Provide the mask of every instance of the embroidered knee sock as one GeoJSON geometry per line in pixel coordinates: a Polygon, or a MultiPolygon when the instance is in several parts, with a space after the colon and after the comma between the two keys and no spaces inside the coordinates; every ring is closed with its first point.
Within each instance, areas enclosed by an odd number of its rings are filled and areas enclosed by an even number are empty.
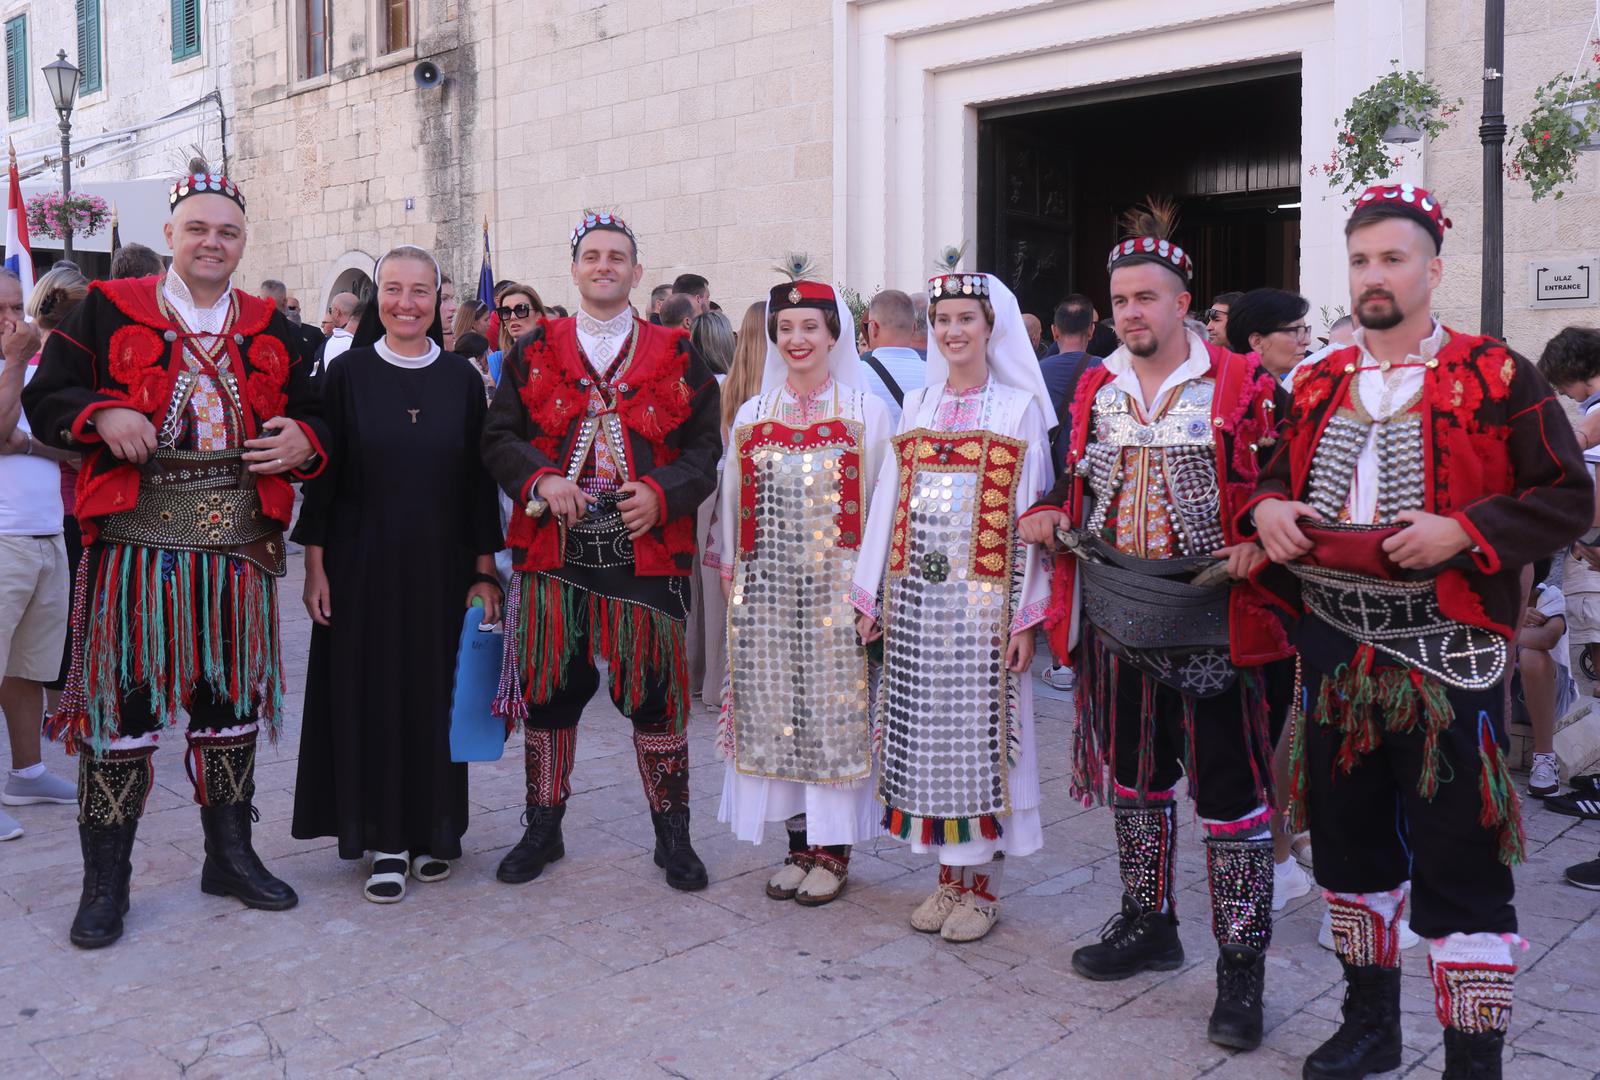
{"type": "Polygon", "coordinates": [[[198,806],[211,807],[251,803],[255,792],[254,771],[258,729],[255,723],[221,729],[187,732],[188,750],[184,764],[194,787],[194,800],[198,806]]]}
{"type": "Polygon", "coordinates": [[[790,856],[808,851],[808,847],[806,835],[806,814],[802,813],[791,816],[784,822],[788,838],[790,856]]]}
{"type": "Polygon", "coordinates": [[[1113,803],[1114,825],[1118,849],[1118,861],[1125,894],[1137,903],[1143,911],[1174,913],[1172,898],[1176,831],[1175,794],[1172,790],[1150,794],[1140,803],[1135,792],[1119,785],[1113,803]]]}
{"type": "Polygon", "coordinates": [[[688,757],[686,734],[669,731],[657,733],[636,729],[634,738],[639,770],[651,811],[662,813],[686,810],[688,806],[688,757]]]}
{"type": "Polygon", "coordinates": [[[155,749],[153,742],[129,740],[136,745],[118,746],[116,741],[105,751],[95,754],[85,745],[80,751],[78,792],[80,825],[123,825],[141,818],[154,779],[153,756],[155,749]]]}
{"type": "Polygon", "coordinates": [[[1203,819],[1209,883],[1212,903],[1214,936],[1220,945],[1241,945],[1263,952],[1270,945],[1272,926],[1271,910],[1274,869],[1270,831],[1271,810],[1262,806],[1241,818],[1226,822],[1203,819]]]}
{"type": "Polygon", "coordinates": [[[1429,944],[1429,970],[1434,987],[1436,1013],[1442,1025],[1468,1033],[1507,1032],[1511,1013],[1516,965],[1512,959],[1511,944],[1519,940],[1516,936],[1487,933],[1454,933],[1429,944]]]}
{"type": "Polygon", "coordinates": [[[558,729],[524,728],[527,805],[549,808],[563,806],[570,796],[570,781],[574,762],[577,727],[558,729]]]}
{"type": "Polygon", "coordinates": [[[1398,888],[1389,892],[1357,893],[1325,892],[1336,954],[1347,963],[1353,966],[1399,967],[1400,962],[1397,923],[1404,910],[1405,891],[1398,888]]]}

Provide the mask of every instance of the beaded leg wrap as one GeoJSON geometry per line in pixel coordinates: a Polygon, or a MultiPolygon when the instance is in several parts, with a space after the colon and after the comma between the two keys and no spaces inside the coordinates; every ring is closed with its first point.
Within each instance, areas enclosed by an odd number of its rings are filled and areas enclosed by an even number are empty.
{"type": "Polygon", "coordinates": [[[1506,1033],[1511,1015],[1516,965],[1512,960],[1509,942],[1502,935],[1487,933],[1455,933],[1429,946],[1429,969],[1434,988],[1436,1013],[1443,1026],[1469,1034],[1506,1033]]]}
{"type": "Polygon", "coordinates": [[[577,727],[550,730],[524,727],[527,806],[551,808],[565,805],[571,794],[571,775],[574,763],[577,727]]]}
{"type": "Polygon", "coordinates": [[[1118,798],[1114,806],[1114,820],[1119,866],[1125,894],[1145,912],[1174,912],[1173,889],[1176,831],[1175,801],[1169,797],[1153,797],[1142,806],[1118,798]]]}
{"type": "Polygon", "coordinates": [[[1213,931],[1219,945],[1242,945],[1263,953],[1270,943],[1272,930],[1271,906],[1274,882],[1274,868],[1270,836],[1244,839],[1223,839],[1208,836],[1205,841],[1213,917],[1213,931]]]}
{"type": "Polygon", "coordinates": [[[154,775],[153,762],[154,746],[142,746],[124,750],[112,749],[94,755],[86,750],[79,755],[79,823],[86,825],[125,825],[137,822],[142,816],[154,775]]]}
{"type": "Polygon", "coordinates": [[[680,732],[654,733],[635,729],[634,738],[639,770],[651,811],[658,813],[687,810],[689,801],[688,780],[689,760],[686,735],[680,732]]]}
{"type": "Polygon", "coordinates": [[[252,725],[247,731],[225,734],[213,732],[191,732],[187,734],[188,744],[186,767],[194,787],[195,804],[204,807],[214,807],[252,804],[255,791],[254,774],[257,737],[257,730],[252,725]]]}
{"type": "Polygon", "coordinates": [[[1398,921],[1404,909],[1404,890],[1394,892],[1359,894],[1326,892],[1331,931],[1337,955],[1349,965],[1360,967],[1398,968],[1400,964],[1398,921]]]}

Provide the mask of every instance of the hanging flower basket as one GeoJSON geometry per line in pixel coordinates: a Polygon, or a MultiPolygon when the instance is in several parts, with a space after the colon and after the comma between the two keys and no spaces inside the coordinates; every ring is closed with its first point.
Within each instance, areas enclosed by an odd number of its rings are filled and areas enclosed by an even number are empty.
{"type": "Polygon", "coordinates": [[[74,192],[65,197],[59,192],[46,192],[30,196],[25,203],[29,235],[61,240],[69,227],[73,236],[91,236],[103,228],[110,218],[110,210],[105,200],[98,196],[74,192]]]}
{"type": "Polygon", "coordinates": [[[1527,182],[1535,201],[1549,196],[1558,200],[1564,196],[1563,188],[1576,177],[1579,153],[1600,145],[1600,79],[1562,74],[1536,89],[1534,109],[1515,134],[1507,170],[1511,178],[1527,182]]]}
{"type": "Polygon", "coordinates": [[[1461,99],[1446,101],[1431,80],[1415,71],[1399,71],[1397,61],[1394,69],[1354,98],[1344,113],[1329,160],[1310,169],[1312,175],[1320,174],[1345,193],[1353,193],[1392,174],[1393,169],[1403,164],[1405,158],[1392,150],[1395,145],[1413,144],[1439,137],[1461,106],[1461,99]]]}

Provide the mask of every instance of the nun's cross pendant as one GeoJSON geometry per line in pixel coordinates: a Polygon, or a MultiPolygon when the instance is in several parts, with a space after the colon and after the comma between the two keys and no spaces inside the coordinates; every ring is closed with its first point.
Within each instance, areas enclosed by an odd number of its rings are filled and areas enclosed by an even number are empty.
{"type": "Polygon", "coordinates": [[[406,410],[410,416],[411,422],[414,426],[417,422],[417,419],[420,409],[418,408],[412,408],[406,410]]]}

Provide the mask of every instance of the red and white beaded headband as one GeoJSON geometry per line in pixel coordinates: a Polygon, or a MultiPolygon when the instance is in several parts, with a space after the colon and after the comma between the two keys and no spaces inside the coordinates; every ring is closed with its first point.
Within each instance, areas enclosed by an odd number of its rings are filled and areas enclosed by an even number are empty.
{"type": "Polygon", "coordinates": [[[1444,213],[1442,205],[1431,192],[1409,183],[1393,184],[1370,185],[1358,198],[1349,220],[1353,226],[1364,217],[1380,211],[1399,214],[1417,222],[1433,236],[1437,247],[1441,248],[1445,230],[1452,227],[1452,222],[1444,213]]]}
{"type": "Polygon", "coordinates": [[[989,299],[987,276],[981,273],[951,273],[938,275],[929,279],[928,288],[930,305],[936,303],[941,299],[989,299]]]}
{"type": "Polygon", "coordinates": [[[620,216],[608,213],[598,213],[586,211],[581,220],[571,233],[570,246],[575,256],[578,245],[584,236],[593,231],[600,230],[608,230],[622,233],[630,239],[637,249],[637,239],[632,230],[620,216]]]}
{"type": "Polygon", "coordinates": [[[1187,283],[1193,276],[1193,262],[1189,255],[1182,247],[1167,240],[1151,236],[1128,238],[1111,248],[1107,263],[1108,273],[1123,263],[1150,262],[1165,266],[1181,276],[1187,283]]]}
{"type": "Polygon", "coordinates": [[[175,210],[178,204],[187,198],[202,194],[216,194],[221,195],[233,201],[244,211],[245,201],[241,191],[230,179],[220,173],[192,173],[179,178],[169,187],[169,210],[175,210]]]}

